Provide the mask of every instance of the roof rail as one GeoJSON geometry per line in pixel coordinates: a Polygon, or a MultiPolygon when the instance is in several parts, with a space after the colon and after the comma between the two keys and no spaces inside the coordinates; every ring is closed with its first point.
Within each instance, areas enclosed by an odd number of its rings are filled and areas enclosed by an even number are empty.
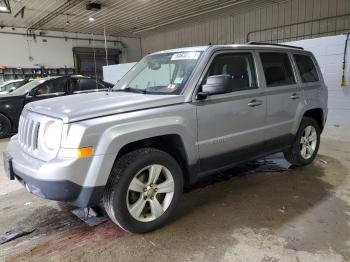
{"type": "Polygon", "coordinates": [[[304,48],[302,47],[288,45],[282,44],[273,43],[259,42],[248,42],[249,45],[269,45],[274,46],[285,47],[297,49],[304,50],[304,48]]]}

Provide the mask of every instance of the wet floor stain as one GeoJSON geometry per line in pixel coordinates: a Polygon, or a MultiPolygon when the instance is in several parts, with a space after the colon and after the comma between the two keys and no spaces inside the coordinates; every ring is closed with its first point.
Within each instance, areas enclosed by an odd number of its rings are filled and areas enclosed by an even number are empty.
{"type": "MultiPolygon", "coordinates": [[[[338,161],[324,156],[319,156],[326,162],[315,161],[313,165],[295,169],[285,165],[281,158],[275,157],[251,162],[220,173],[195,186],[183,196],[186,200],[181,206],[177,217],[166,227],[144,236],[128,234],[110,221],[94,227],[88,227],[67,210],[59,210],[48,206],[37,208],[25,219],[38,229],[28,236],[13,241],[13,247],[19,246],[26,241],[34,241],[32,245],[24,245],[21,252],[11,253],[12,248],[11,243],[6,244],[8,261],[45,261],[49,257],[56,261],[72,261],[77,258],[84,261],[95,261],[102,256],[107,262],[116,257],[133,258],[137,261],[146,257],[145,261],[150,261],[161,254],[170,261],[183,261],[200,257],[207,261],[209,257],[218,261],[225,258],[224,254],[238,243],[240,239],[232,239],[232,233],[241,228],[265,228],[271,234],[285,239],[284,246],[290,250],[304,250],[315,252],[320,249],[325,250],[330,248],[347,256],[346,243],[350,235],[347,216],[342,212],[348,209],[345,203],[331,194],[342,183],[347,175],[347,171],[338,161]],[[207,251],[207,246],[217,247],[207,251]]],[[[253,240],[247,239],[248,243],[253,240]]]]}

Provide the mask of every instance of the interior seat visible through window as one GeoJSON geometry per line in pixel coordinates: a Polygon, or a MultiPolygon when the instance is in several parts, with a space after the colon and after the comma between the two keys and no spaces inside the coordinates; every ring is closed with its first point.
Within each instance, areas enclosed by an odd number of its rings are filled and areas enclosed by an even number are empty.
{"type": "Polygon", "coordinates": [[[238,53],[236,54],[225,54],[219,55],[215,57],[209,70],[207,76],[225,75],[229,75],[231,77],[230,84],[232,88],[232,91],[237,91],[252,88],[256,88],[256,81],[255,77],[254,68],[253,58],[251,54],[247,53],[238,53]]]}

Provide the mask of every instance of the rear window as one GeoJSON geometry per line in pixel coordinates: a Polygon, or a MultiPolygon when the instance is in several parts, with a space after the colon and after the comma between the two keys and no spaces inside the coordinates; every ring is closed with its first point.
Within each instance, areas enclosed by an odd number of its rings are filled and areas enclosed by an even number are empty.
{"type": "Polygon", "coordinates": [[[306,83],[311,82],[315,82],[319,81],[319,77],[314,63],[310,56],[306,55],[294,55],[294,58],[296,62],[298,70],[302,80],[302,82],[306,83]]]}
{"type": "Polygon", "coordinates": [[[296,83],[291,64],[289,57],[286,53],[260,53],[262,63],[266,81],[267,86],[269,87],[294,84],[296,83]]]}

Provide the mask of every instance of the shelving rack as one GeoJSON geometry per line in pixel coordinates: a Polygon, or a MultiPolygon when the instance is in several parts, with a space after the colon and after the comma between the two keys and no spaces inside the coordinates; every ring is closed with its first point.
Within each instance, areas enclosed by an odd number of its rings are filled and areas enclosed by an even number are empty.
{"type": "Polygon", "coordinates": [[[23,79],[27,77],[34,78],[40,78],[48,76],[70,75],[72,75],[76,72],[74,68],[6,68],[4,69],[0,69],[0,83],[6,81],[16,79],[23,79]]]}

